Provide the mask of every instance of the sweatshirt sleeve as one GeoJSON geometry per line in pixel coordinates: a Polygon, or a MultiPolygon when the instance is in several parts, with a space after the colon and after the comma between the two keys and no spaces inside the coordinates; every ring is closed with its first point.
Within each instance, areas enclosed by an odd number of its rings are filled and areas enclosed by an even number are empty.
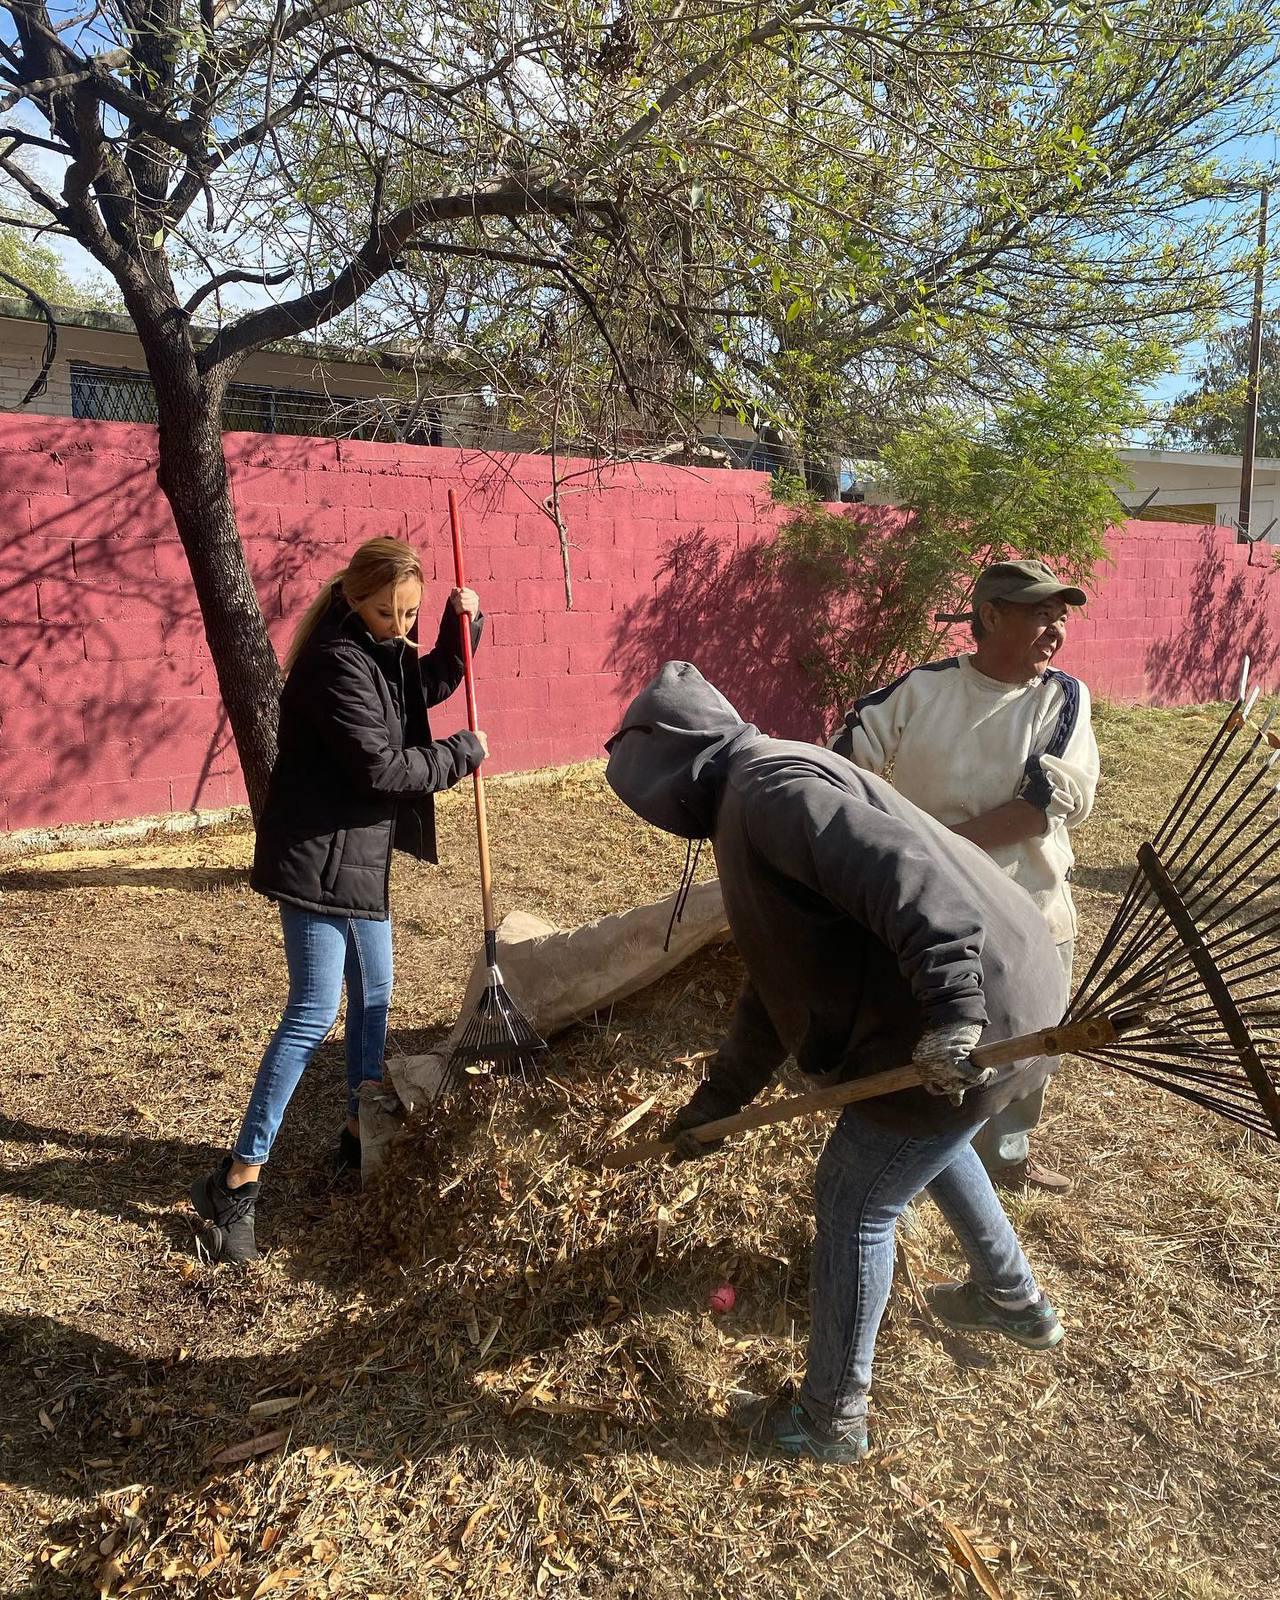
{"type": "Polygon", "coordinates": [[[476,736],[465,730],[429,744],[397,750],[388,738],[384,710],[368,670],[347,651],[327,650],[318,654],[305,683],[305,705],[326,747],[358,790],[373,795],[413,795],[446,790],[476,769],[484,755],[476,736]]]}
{"type": "MultiPolygon", "coordinates": [[[[884,810],[833,783],[818,779],[802,783],[782,777],[755,792],[748,813],[748,841],[765,864],[833,905],[888,948],[930,1026],[961,1021],[986,1025],[988,1018],[983,991],[984,930],[972,907],[972,890],[954,868],[932,826],[921,812],[919,828],[903,815],[884,810]]],[[[949,849],[977,848],[958,840],[949,849]]]]}
{"type": "Polygon", "coordinates": [[[689,1103],[713,1118],[731,1115],[753,1100],[769,1082],[789,1053],[779,1039],[766,1010],[748,978],[743,983],[726,1036],[708,1065],[706,1078],[689,1103]]]}
{"type": "Polygon", "coordinates": [[[1092,810],[1099,773],[1099,757],[1091,722],[1091,705],[1088,689],[1081,681],[1060,672],[1053,672],[1045,711],[1036,728],[1035,748],[1026,763],[1018,796],[1045,812],[1051,824],[1061,821],[1070,830],[1086,820],[1092,810]]]}
{"type": "MultiPolygon", "coordinates": [[[[447,601],[432,651],[419,655],[418,665],[427,705],[433,706],[447,699],[460,685],[464,675],[459,616],[447,601]]],[[[478,649],[483,634],[484,618],[482,613],[471,624],[472,650],[478,649]]]]}
{"type": "Polygon", "coordinates": [[[860,698],[846,715],[843,724],[830,741],[830,748],[861,769],[881,775],[894,758],[905,722],[912,675],[908,672],[883,689],[874,691],[860,698]]]}

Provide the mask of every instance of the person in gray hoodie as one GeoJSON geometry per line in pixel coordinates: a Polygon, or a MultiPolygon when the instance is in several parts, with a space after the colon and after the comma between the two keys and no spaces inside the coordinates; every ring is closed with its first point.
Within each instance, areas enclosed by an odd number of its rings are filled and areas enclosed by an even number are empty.
{"type": "Polygon", "coordinates": [[[668,662],[632,703],[608,748],[607,780],[621,800],[650,824],[691,841],[712,841],[728,920],[747,974],[726,1037],[709,1063],[705,1080],[665,1131],[682,1160],[708,1153],[689,1130],[739,1110],[757,1096],[790,1054],[804,1073],[833,1083],[913,1061],[924,1086],[846,1107],[817,1164],[809,1358],[800,1393],[748,1399],[739,1416],[777,1449],[830,1461],[857,1461],[867,1452],[867,1409],[875,1341],[891,1286],[897,1218],[927,1188],[955,1232],[969,1263],[969,1279],[927,1291],[935,1313],[950,1326],[1003,1334],[1030,1348],[1048,1349],[1064,1337],[1057,1315],[1039,1286],[970,1140],[989,1116],[1042,1081],[1057,1062],[1038,1057],[995,1072],[979,1070],[969,1057],[985,1031],[995,1040],[1056,1025],[1065,1007],[1064,981],[1046,923],[1032,900],[977,847],[930,818],[883,781],[816,745],[768,739],[687,662],[668,662]]]}

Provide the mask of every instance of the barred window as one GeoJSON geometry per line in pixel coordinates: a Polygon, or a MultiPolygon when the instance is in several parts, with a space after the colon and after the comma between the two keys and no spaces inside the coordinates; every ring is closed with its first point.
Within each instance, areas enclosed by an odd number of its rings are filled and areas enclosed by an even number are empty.
{"type": "Polygon", "coordinates": [[[72,415],[76,419],[116,421],[153,424],[159,420],[154,389],[147,373],[128,369],[114,369],[73,362],[70,364],[72,415]]]}
{"type": "MultiPolygon", "coordinates": [[[[443,441],[439,413],[433,410],[421,416],[415,406],[412,426],[406,429],[396,426],[395,407],[384,405],[375,410],[355,397],[245,383],[229,385],[223,405],[222,430],[308,436],[371,439],[437,445],[443,441]]],[[[79,419],[155,424],[159,417],[154,388],[147,372],[71,362],[72,415],[79,419]]]]}

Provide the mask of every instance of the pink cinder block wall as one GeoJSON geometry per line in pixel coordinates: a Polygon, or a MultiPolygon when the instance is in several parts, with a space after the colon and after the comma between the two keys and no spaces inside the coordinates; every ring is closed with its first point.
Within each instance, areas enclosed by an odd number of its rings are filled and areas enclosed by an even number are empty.
{"type": "MultiPolygon", "coordinates": [[[[239,524],[272,637],[282,651],[299,613],[356,544],[378,533],[407,539],[422,552],[428,576],[427,615],[441,607],[452,580],[445,495],[452,485],[463,499],[470,582],[481,592],[489,623],[478,661],[480,712],[500,772],[596,757],[631,694],[665,658],[692,658],[766,732],[815,738],[828,720],[798,662],[809,642],[810,597],[782,587],[761,556],[782,519],[764,475],[658,467],[582,469],[560,498],[573,549],[574,610],[566,612],[556,530],[543,505],[552,488],[545,457],[488,458],[450,450],[236,434],[226,440],[239,524]]],[[[0,828],[10,829],[220,807],[244,800],[243,785],[175,527],[155,481],[155,431],[145,427],[0,414],[0,828]]],[[[1224,695],[1247,648],[1265,685],[1273,686],[1280,599],[1269,552],[1238,548],[1227,531],[1138,522],[1115,534],[1116,564],[1100,570],[1098,597],[1075,627],[1061,664],[1088,680],[1096,696],[1178,704],[1224,695]]],[[[436,715],[439,734],[462,725],[461,694],[436,715]]]]}

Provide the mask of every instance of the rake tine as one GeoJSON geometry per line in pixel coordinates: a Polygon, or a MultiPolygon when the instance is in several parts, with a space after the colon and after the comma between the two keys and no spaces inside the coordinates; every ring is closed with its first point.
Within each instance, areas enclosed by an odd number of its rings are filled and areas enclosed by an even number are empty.
{"type": "MultiPolygon", "coordinates": [[[[1159,923],[1161,916],[1160,906],[1149,895],[1140,920],[1131,928],[1123,950],[1111,970],[1113,975],[1123,971],[1127,981],[1121,986],[1093,980],[1091,989],[1082,984],[1072,1008],[1072,1015],[1077,1015],[1077,1007],[1109,1004],[1116,994],[1130,992],[1135,981],[1151,970],[1176,943],[1176,936],[1167,937],[1142,955],[1143,964],[1134,973],[1126,970],[1126,962],[1137,954],[1136,947],[1143,936],[1159,923]]],[[[1255,857],[1273,846],[1272,835],[1280,831],[1279,819],[1268,824],[1209,877],[1192,882],[1192,893],[1185,895],[1186,905],[1202,916],[1218,907],[1231,891],[1246,878],[1258,863],[1255,857]],[[1223,880],[1243,861],[1249,862],[1224,887],[1223,880]],[[1206,906],[1202,904],[1204,896],[1213,888],[1218,888],[1218,896],[1206,906]]],[[[1256,803],[1242,826],[1242,830],[1250,826],[1263,811],[1274,790],[1270,788],[1256,803]]],[[[1280,752],[1273,752],[1239,797],[1241,803],[1261,776],[1267,775],[1280,752]]],[[[1190,864],[1170,873],[1185,894],[1185,873],[1204,853],[1209,841],[1205,842],[1190,864]]],[[[1210,834],[1212,840],[1230,816],[1225,813],[1210,834]]],[[[1086,984],[1094,978],[1099,963],[1095,961],[1086,984]]],[[[1218,919],[1208,927],[1220,925],[1218,919]]]]}
{"type": "MultiPolygon", "coordinates": [[[[1114,919],[1083,979],[1079,983],[1069,1006],[1068,1017],[1074,1019],[1086,1014],[1101,1003],[1100,980],[1116,948],[1129,932],[1132,919],[1151,898],[1149,887],[1140,869],[1135,868],[1114,919]]],[[[1223,719],[1152,840],[1153,848],[1160,850],[1165,848],[1225,755],[1226,750],[1243,724],[1239,717],[1243,699],[1241,695],[1223,719]]]]}

